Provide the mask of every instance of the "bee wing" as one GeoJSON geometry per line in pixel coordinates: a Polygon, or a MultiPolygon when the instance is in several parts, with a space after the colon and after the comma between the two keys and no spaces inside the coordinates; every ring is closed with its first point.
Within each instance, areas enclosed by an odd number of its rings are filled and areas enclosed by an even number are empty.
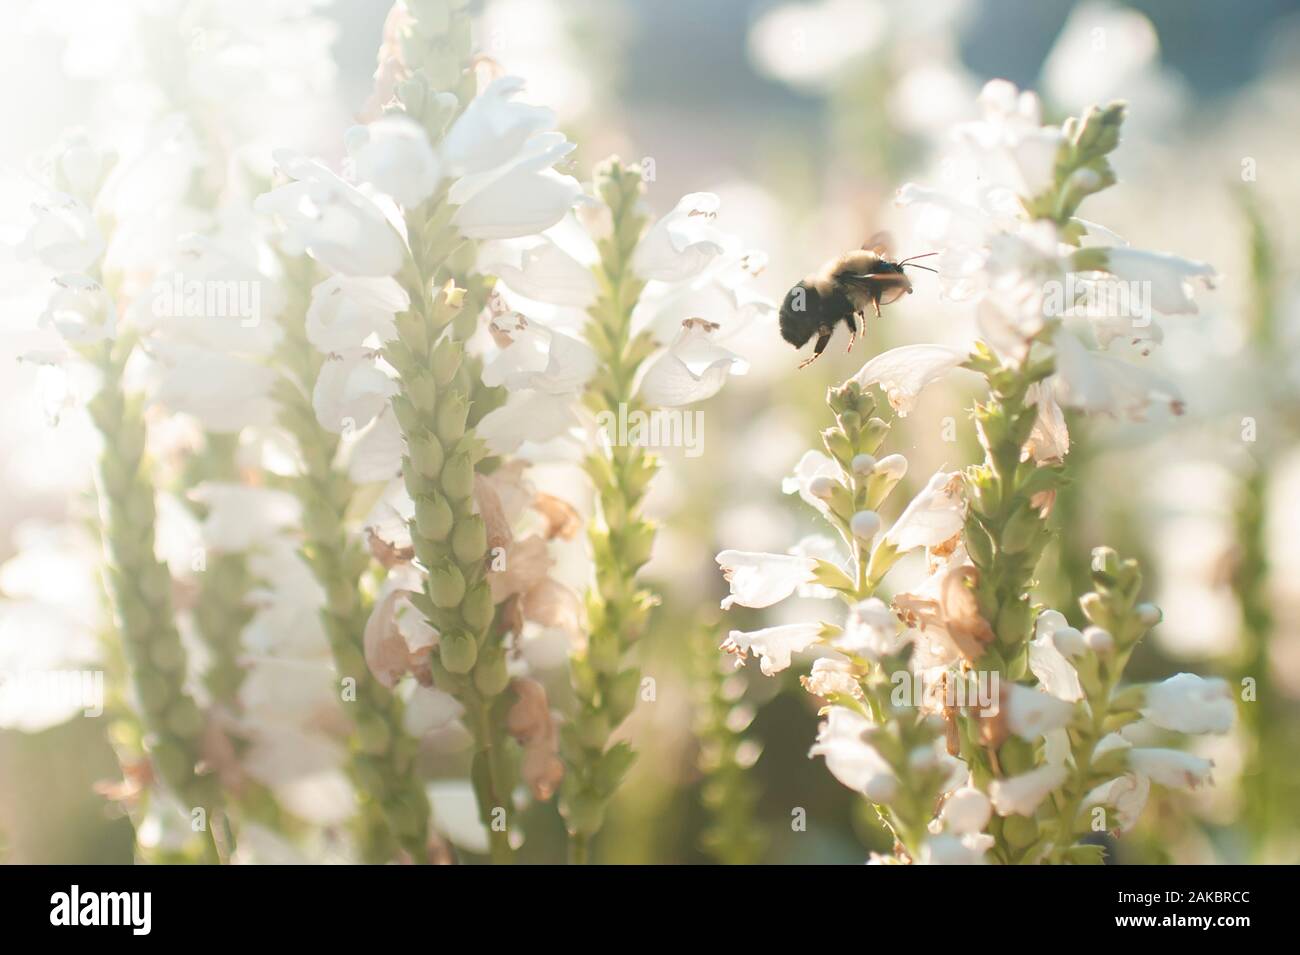
{"type": "Polygon", "coordinates": [[[857,310],[864,310],[873,301],[888,305],[905,293],[910,284],[907,278],[900,273],[886,273],[857,274],[853,273],[839,275],[839,279],[846,288],[857,310]]]}
{"type": "Polygon", "coordinates": [[[885,231],[879,231],[870,238],[863,244],[862,249],[873,252],[882,258],[891,260],[894,246],[892,233],[885,231]]]}

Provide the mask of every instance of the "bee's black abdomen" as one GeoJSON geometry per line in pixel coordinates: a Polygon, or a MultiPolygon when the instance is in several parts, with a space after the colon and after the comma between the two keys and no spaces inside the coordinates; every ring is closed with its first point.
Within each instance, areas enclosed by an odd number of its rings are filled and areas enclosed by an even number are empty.
{"type": "Polygon", "coordinates": [[[779,311],[779,327],[782,338],[796,348],[802,347],[814,334],[820,321],[820,298],[815,290],[800,282],[789,290],[779,311]]]}

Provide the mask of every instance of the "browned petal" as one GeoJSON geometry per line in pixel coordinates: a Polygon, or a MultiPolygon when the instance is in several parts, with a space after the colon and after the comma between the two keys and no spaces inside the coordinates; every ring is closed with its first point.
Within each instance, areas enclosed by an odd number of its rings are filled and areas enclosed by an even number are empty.
{"type": "Polygon", "coordinates": [[[521,595],[522,611],[525,618],[546,627],[557,627],[566,631],[575,643],[582,640],[585,636],[582,625],[582,606],[577,594],[564,585],[548,578],[541,581],[521,595]]]}
{"type": "Polygon", "coordinates": [[[408,670],[411,654],[408,646],[397,625],[397,612],[400,600],[411,595],[408,590],[394,589],[382,597],[373,608],[366,624],[363,639],[364,657],[369,670],[384,687],[391,689],[408,670]]]}
{"type": "Polygon", "coordinates": [[[941,612],[946,630],[959,652],[969,660],[974,661],[981,655],[984,647],[993,641],[995,636],[989,624],[980,614],[978,601],[972,588],[978,579],[978,571],[970,565],[952,569],[946,576],[941,587],[941,612]]]}
{"type": "Polygon", "coordinates": [[[546,692],[542,684],[532,678],[516,678],[511,683],[511,688],[516,697],[507,714],[506,727],[510,735],[522,744],[547,731],[551,724],[551,717],[546,692]]]}
{"type": "Polygon", "coordinates": [[[386,569],[390,569],[402,563],[408,563],[414,559],[414,550],[413,546],[400,547],[381,538],[373,527],[366,527],[368,549],[372,556],[386,569]]]}
{"type": "MultiPolygon", "coordinates": [[[[553,563],[545,542],[540,536],[532,535],[526,538],[512,542],[505,550],[504,570],[489,570],[487,577],[494,603],[499,603],[511,596],[525,593],[544,581],[553,563]]],[[[524,616],[534,619],[525,607],[524,616]]]]}
{"type": "Polygon", "coordinates": [[[501,548],[507,548],[513,537],[509,522],[499,495],[492,482],[483,475],[475,474],[473,494],[478,513],[484,521],[489,552],[494,552],[501,548]]]}
{"type": "Polygon", "coordinates": [[[550,494],[539,492],[536,496],[533,506],[547,522],[546,538],[551,539],[558,537],[565,540],[572,540],[583,527],[583,520],[575,508],[567,502],[550,494]]]}

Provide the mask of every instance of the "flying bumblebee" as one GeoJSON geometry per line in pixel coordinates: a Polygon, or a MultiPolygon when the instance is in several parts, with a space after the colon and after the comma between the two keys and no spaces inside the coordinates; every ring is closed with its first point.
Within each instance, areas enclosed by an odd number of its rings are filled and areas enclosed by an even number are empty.
{"type": "Polygon", "coordinates": [[[903,270],[905,266],[935,272],[933,268],[913,264],[915,260],[938,254],[933,252],[914,256],[896,262],[892,260],[889,237],[882,233],[869,240],[861,249],[846,253],[824,264],[820,269],[792,287],[785,297],[779,313],[779,327],[782,338],[798,349],[816,335],[816,343],[812,355],[800,363],[799,368],[808,366],[823,353],[838,323],[844,322],[850,333],[848,351],[852,349],[868,308],[872,309],[877,318],[881,316],[880,304],[890,304],[914,289],[903,270]]]}

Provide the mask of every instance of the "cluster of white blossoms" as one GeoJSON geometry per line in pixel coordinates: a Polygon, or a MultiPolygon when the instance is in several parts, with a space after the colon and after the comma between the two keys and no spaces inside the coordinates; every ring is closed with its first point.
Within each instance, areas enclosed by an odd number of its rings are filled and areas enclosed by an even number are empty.
{"type": "MultiPolygon", "coordinates": [[[[106,667],[124,780],[105,789],[134,815],[141,851],[155,858],[290,859],[323,846],[273,822],[285,816],[333,834],[331,857],[433,861],[448,857],[432,826],[458,847],[504,859],[520,835],[489,836],[487,821],[523,798],[551,799],[565,775],[559,727],[542,684],[588,644],[592,557],[580,534],[595,512],[582,475],[533,470],[540,463],[566,468],[623,440],[593,415],[589,394],[608,385],[642,410],[680,407],[712,396],[746,363],[719,343],[773,308],[752,286],[764,259],[717,226],[718,197],[695,192],[651,223],[636,172],[635,202],[616,210],[562,168],[576,146],[557,130],[553,110],[524,102],[524,81],[469,56],[469,20],[461,3],[396,3],[386,23],[375,87],[338,170],[295,149],[272,149],[277,136],[303,141],[280,107],[327,88],[326,30],[301,3],[230,8],[200,0],[187,5],[193,52],[173,89],[157,82],[147,3],[115,17],[102,62],[84,61],[91,37],[75,30],[65,37],[75,71],[108,78],[140,94],[124,143],[113,153],[74,130],[33,166],[30,214],[11,239],[39,307],[22,341],[26,360],[56,376],[44,394],[50,419],[90,417],[101,438],[99,506],[112,613],[98,612],[96,548],[76,524],[24,534],[30,546],[6,565],[1,658],[6,670],[106,667]],[[614,329],[594,319],[614,262],[625,265],[628,326],[614,329]],[[87,571],[88,584],[56,594],[33,575],[51,559],[87,571]],[[211,842],[195,850],[190,818],[197,807],[214,816],[211,842]],[[436,782],[413,761],[417,750],[438,766],[436,782]],[[297,57],[283,46],[301,34],[297,57]],[[27,633],[46,635],[34,653],[27,633]],[[257,30],[232,30],[248,16],[257,30]]],[[[3,724],[38,730],[83,709],[72,699],[0,709],[3,724]]],[[[628,533],[606,512],[607,531],[628,533]]]]}
{"type": "Polygon", "coordinates": [[[900,200],[923,208],[921,229],[940,246],[939,275],[949,296],[974,301],[981,337],[968,352],[931,344],[903,346],[877,356],[827,398],[836,424],[821,434],[826,451],[808,451],[783,486],[816,509],[841,538],[807,537],[784,555],[724,551],[716,558],[732,590],[721,606],[767,608],[791,596],[844,599],[845,615],[731,633],[721,646],[743,660],[752,653],[766,676],[788,669],[798,654],[814,657],[803,687],[825,703],[824,720],[814,749],[839,781],[869,799],[896,843],[888,862],[1099,862],[1102,847],[1078,841],[1089,832],[1131,828],[1153,784],[1194,790],[1210,780],[1211,762],[1176,748],[1178,734],[1225,733],[1236,711],[1228,684],[1184,673],[1150,686],[1120,686],[1128,655],[1161,614],[1141,601],[1138,567],[1103,548],[1093,553],[1093,590],[1079,601],[1088,627],[1076,630],[1061,613],[1033,603],[1033,569],[1050,533],[1045,522],[1059,490],[1069,440],[1061,407],[1140,416],[1154,399],[1178,400],[1143,369],[1104,352],[1117,340],[1158,342],[1159,326],[1088,304],[1108,300],[1097,290],[1133,280],[1156,312],[1194,312],[1188,283],[1212,275],[1209,266],[1112,244],[1080,246],[1081,238],[1105,231],[1073,215],[1081,199],[1114,181],[1105,157],[1117,143],[1123,107],[1113,106],[1057,128],[1040,126],[1036,99],[996,81],[981,96],[985,119],[956,130],[967,152],[969,187],[962,196],[906,186],[900,200]],[[982,465],[934,474],[887,528],[880,507],[908,469],[901,455],[876,456],[890,426],[886,416],[911,413],[921,389],[960,366],[985,375],[991,394],[974,415],[986,458],[982,465]],[[875,593],[902,555],[923,550],[926,572],[920,583],[895,585],[888,604],[875,593]]]}

